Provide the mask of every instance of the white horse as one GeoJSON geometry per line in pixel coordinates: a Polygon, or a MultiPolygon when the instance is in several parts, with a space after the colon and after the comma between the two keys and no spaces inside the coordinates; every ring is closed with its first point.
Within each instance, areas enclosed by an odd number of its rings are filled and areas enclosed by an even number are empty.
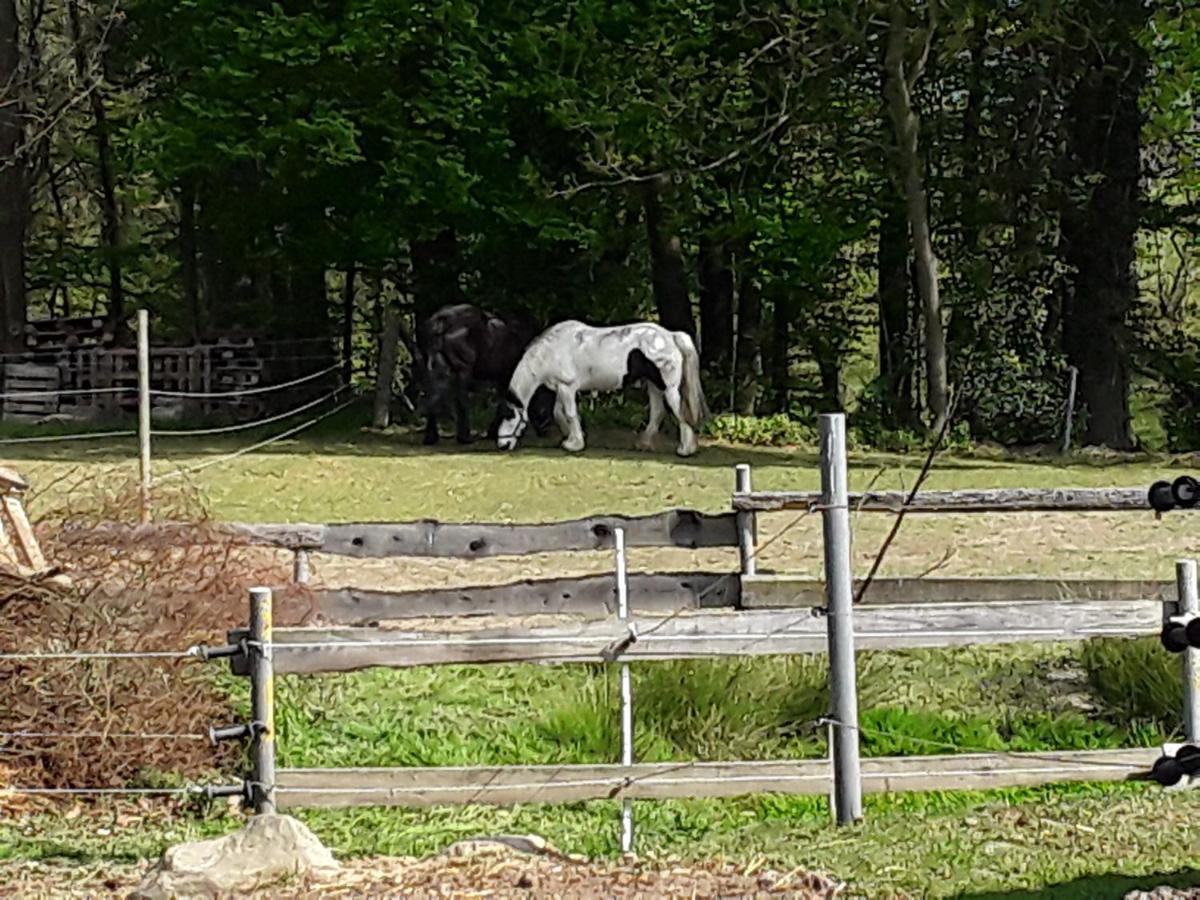
{"type": "Polygon", "coordinates": [[[580,390],[611,392],[631,384],[644,383],[649,391],[649,420],[637,443],[644,449],[651,449],[667,408],[678,419],[680,436],[677,453],[682,456],[693,455],[699,449],[695,432],[709,415],[700,379],[699,359],[693,340],[684,332],[673,332],[651,322],[608,327],[595,327],[570,319],[550,327],[530,343],[511,378],[502,419],[498,428],[498,447],[503,450],[514,450],[529,421],[529,404],[538,386],[545,385],[555,393],[554,418],[565,436],[561,446],[572,453],[583,450],[585,442],[575,397],[580,390]]]}

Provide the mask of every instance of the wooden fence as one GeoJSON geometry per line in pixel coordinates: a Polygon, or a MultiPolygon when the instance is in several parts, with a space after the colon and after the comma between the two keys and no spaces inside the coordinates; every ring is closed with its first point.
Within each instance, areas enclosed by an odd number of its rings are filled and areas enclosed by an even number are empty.
{"type": "MultiPolygon", "coordinates": [[[[619,662],[825,652],[829,642],[827,587],[822,581],[756,571],[756,515],[769,510],[831,506],[815,493],[753,492],[746,469],[740,471],[731,513],[711,515],[683,509],[639,517],[604,516],[542,525],[443,524],[439,522],[221,526],[214,533],[296,553],[298,580],[307,580],[309,552],[364,558],[419,557],[471,559],[545,552],[612,551],[619,531],[628,547],[737,548],[740,563],[728,572],[630,574],[631,619],[615,619],[619,586],[611,574],[523,581],[508,584],[391,592],[339,587],[314,591],[317,626],[270,628],[270,611],[254,630],[231,633],[231,644],[246,638],[265,653],[269,674],[256,676],[256,695],[269,690],[273,674],[311,674],[443,664],[619,662]],[[406,628],[402,619],[424,619],[406,628]]],[[[829,795],[838,775],[830,760],[435,768],[275,769],[273,750],[254,778],[275,788],[262,807],[560,802],[604,798],[720,797],[759,792],[829,795]]],[[[1176,607],[1175,581],[1006,578],[879,579],[853,614],[853,643],[860,650],[955,646],[1156,634],[1176,607]]],[[[1121,780],[1144,777],[1160,749],[995,753],[865,759],[855,779],[859,791],[996,788],[1076,780],[1121,780]]],[[[906,506],[899,494],[851,494],[848,507],[869,512],[1128,511],[1151,512],[1144,488],[1104,490],[1030,490],[929,492],[906,506]]],[[[182,526],[149,526],[145,539],[184,540],[182,526]]],[[[263,735],[273,734],[273,700],[263,699],[263,735]]],[[[252,675],[251,654],[233,662],[236,673],[252,675]]],[[[89,531],[98,540],[113,531],[89,531]]]]}

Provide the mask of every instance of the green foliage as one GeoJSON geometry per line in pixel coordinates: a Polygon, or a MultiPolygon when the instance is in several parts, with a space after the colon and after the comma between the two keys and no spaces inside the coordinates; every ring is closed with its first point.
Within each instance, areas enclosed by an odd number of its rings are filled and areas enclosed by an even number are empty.
{"type": "Polygon", "coordinates": [[[756,446],[811,446],[816,438],[813,425],[800,422],[785,413],[766,416],[744,416],[733,414],[720,414],[713,417],[705,424],[704,432],[707,436],[732,443],[756,446]]]}
{"type": "Polygon", "coordinates": [[[1081,659],[1093,689],[1104,704],[1109,714],[1121,720],[1154,724],[1169,733],[1179,726],[1182,708],[1182,685],[1178,657],[1164,651],[1157,638],[1147,637],[1133,640],[1097,638],[1084,643],[1081,659]]]}

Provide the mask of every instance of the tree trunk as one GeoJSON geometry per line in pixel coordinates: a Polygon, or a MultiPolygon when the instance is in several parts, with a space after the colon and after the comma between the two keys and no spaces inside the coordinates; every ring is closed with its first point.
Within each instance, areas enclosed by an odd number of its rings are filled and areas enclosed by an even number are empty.
{"type": "Polygon", "coordinates": [[[761,295],[758,286],[749,274],[742,275],[738,300],[737,355],[735,373],[734,411],[740,415],[755,415],[762,372],[761,345],[762,312],[761,295]]]}
{"type": "Polygon", "coordinates": [[[0,101],[0,308],[3,318],[3,333],[0,337],[0,347],[6,352],[19,352],[25,349],[25,328],[27,317],[25,282],[25,236],[30,213],[30,202],[24,160],[19,156],[24,130],[24,105],[21,99],[19,33],[19,19],[15,0],[0,0],[0,84],[7,87],[0,101]]]}
{"type": "Polygon", "coordinates": [[[94,74],[88,71],[88,57],[77,0],[68,0],[67,7],[73,34],[73,50],[76,70],[81,86],[87,91],[93,119],[93,131],[97,148],[97,172],[100,189],[101,223],[101,241],[109,274],[108,319],[119,335],[126,330],[124,294],[120,254],[122,241],[120,212],[116,195],[109,128],[103,95],[98,84],[102,77],[106,55],[104,46],[97,46],[91,49],[102,72],[94,74]]]}
{"type": "Polygon", "coordinates": [[[773,306],[771,325],[771,338],[769,346],[769,358],[766,367],[771,393],[770,412],[787,413],[789,408],[790,382],[789,362],[790,340],[790,315],[783,298],[776,297],[773,306]]]}
{"type": "Polygon", "coordinates": [[[667,329],[686,332],[695,337],[695,326],[688,289],[686,271],[679,237],[669,231],[664,220],[660,200],[665,178],[661,178],[645,184],[642,191],[643,207],[651,261],[653,291],[660,323],[667,329]]]}
{"type": "Polygon", "coordinates": [[[939,431],[948,413],[949,392],[946,342],[937,271],[937,261],[932,244],[923,162],[918,147],[920,123],[913,104],[912,90],[922,73],[935,26],[936,4],[929,4],[931,19],[920,58],[916,63],[908,63],[908,33],[905,8],[901,0],[893,0],[885,59],[885,97],[895,133],[923,314],[927,405],[932,416],[931,429],[939,431]]]}
{"type": "Polygon", "coordinates": [[[203,327],[203,321],[200,300],[195,207],[195,185],[189,180],[181,184],[179,192],[180,215],[179,220],[180,271],[185,306],[188,312],[190,336],[193,342],[199,343],[203,327]]]}
{"type": "Polygon", "coordinates": [[[914,423],[912,365],[909,353],[910,288],[908,227],[904,205],[889,194],[883,199],[877,256],[878,340],[879,368],[884,395],[882,399],[885,424],[894,429],[910,428],[914,423]]]}
{"type": "Polygon", "coordinates": [[[726,374],[733,354],[733,322],[734,276],[729,264],[727,246],[703,233],[700,238],[699,255],[700,356],[704,371],[720,376],[726,374]]]}
{"type": "Polygon", "coordinates": [[[390,413],[392,394],[392,388],[397,360],[401,318],[400,311],[395,303],[387,303],[383,313],[383,324],[377,356],[379,362],[376,374],[376,387],[373,408],[373,427],[378,428],[386,428],[390,423],[390,413]]]}
{"type": "Polygon", "coordinates": [[[1064,257],[1075,272],[1063,296],[1063,348],[1071,364],[1077,367],[1079,397],[1088,414],[1084,442],[1118,449],[1133,449],[1129,404],[1130,356],[1126,318],[1138,290],[1134,270],[1136,233],[1139,219],[1140,131],[1139,93],[1146,77],[1147,60],[1136,39],[1136,17],[1145,15],[1142,7],[1136,5],[1128,10],[1124,20],[1113,21],[1115,53],[1110,42],[1104,59],[1096,56],[1072,95],[1069,108],[1068,153],[1074,176],[1095,179],[1086,197],[1064,211],[1061,231],[1064,257]]]}
{"type": "Polygon", "coordinates": [[[353,357],[353,344],[355,301],[355,283],[357,275],[357,268],[355,263],[351,262],[345,269],[342,299],[342,341],[343,379],[346,384],[350,383],[353,373],[352,361],[353,357]]]}

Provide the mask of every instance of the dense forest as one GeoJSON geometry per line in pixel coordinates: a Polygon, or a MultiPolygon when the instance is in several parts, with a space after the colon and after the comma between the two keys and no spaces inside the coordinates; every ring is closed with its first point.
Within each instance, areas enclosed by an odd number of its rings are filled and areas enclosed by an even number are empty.
{"type": "Polygon", "coordinates": [[[20,351],[25,320],[84,314],[105,316],[120,339],[136,307],[151,309],[158,336],[189,343],[236,328],[279,339],[325,335],[367,375],[385,306],[396,303],[406,314],[405,341],[420,318],[447,301],[600,323],[648,316],[698,336],[712,407],[746,415],[850,409],[861,434],[936,432],[947,419],[976,439],[1026,445],[1058,438],[1072,369],[1078,374],[1079,442],[1124,450],[1136,446],[1130,406],[1141,395],[1165,405],[1166,441],[1176,450],[1200,447],[1199,127],[1200,7],[1194,0],[808,0],[575,0],[565,3],[379,0],[0,0],[0,282],[4,351],[20,351]]]}

